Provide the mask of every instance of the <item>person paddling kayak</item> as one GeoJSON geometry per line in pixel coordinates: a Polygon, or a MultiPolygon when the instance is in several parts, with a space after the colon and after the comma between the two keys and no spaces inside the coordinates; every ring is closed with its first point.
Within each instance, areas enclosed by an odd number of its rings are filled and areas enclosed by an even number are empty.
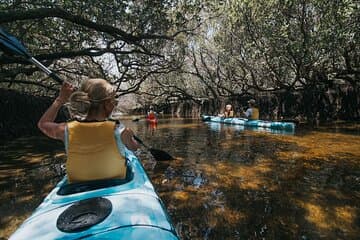
{"type": "Polygon", "coordinates": [[[138,143],[133,139],[134,134],[132,130],[107,119],[111,114],[114,108],[117,104],[114,88],[105,79],[89,79],[82,83],[79,91],[74,91],[74,87],[65,81],[61,88],[59,95],[39,120],[38,125],[39,129],[47,136],[64,142],[67,155],[66,169],[69,183],[94,180],[109,179],[124,179],[126,174],[125,148],[134,151],[139,147],[138,143]],[[74,121],[58,123],[54,121],[61,106],[68,102],[70,114],[74,121]]]}
{"type": "Polygon", "coordinates": [[[250,120],[258,120],[259,118],[259,110],[256,106],[256,101],[254,99],[250,99],[248,102],[248,104],[249,108],[248,108],[245,113],[243,110],[241,115],[249,119],[250,120]]]}
{"type": "Polygon", "coordinates": [[[146,119],[146,120],[151,123],[157,123],[157,118],[156,113],[151,105],[147,114],[146,119]]]}

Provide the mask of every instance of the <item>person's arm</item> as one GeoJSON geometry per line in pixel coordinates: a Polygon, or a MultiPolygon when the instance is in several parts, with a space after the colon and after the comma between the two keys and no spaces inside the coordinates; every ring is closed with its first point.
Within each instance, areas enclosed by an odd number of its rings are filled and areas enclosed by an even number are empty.
{"type": "Polygon", "coordinates": [[[242,117],[246,117],[246,115],[242,107],[241,107],[239,111],[239,117],[244,118],[242,117]]]}
{"type": "Polygon", "coordinates": [[[229,117],[232,118],[236,117],[235,116],[235,113],[232,109],[229,113],[229,117]]]}
{"type": "Polygon", "coordinates": [[[244,113],[247,118],[249,118],[252,114],[252,109],[250,108],[248,108],[245,113],[244,113]]]}
{"type": "Polygon", "coordinates": [[[126,128],[122,131],[121,135],[121,139],[124,144],[129,150],[134,151],[138,149],[139,147],[139,145],[137,141],[133,138],[134,134],[132,130],[130,128],[126,128]]]}
{"type": "Polygon", "coordinates": [[[52,104],[42,116],[37,124],[39,129],[46,135],[51,138],[60,140],[64,140],[64,134],[66,123],[56,123],[54,122],[59,110],[63,104],[67,102],[68,99],[73,91],[73,87],[68,83],[64,82],[62,86],[58,97],[56,98],[52,104]]]}

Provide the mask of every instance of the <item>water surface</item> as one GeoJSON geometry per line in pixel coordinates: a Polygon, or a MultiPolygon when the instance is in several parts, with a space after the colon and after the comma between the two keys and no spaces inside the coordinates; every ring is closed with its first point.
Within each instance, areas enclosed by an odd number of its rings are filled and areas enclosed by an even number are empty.
{"type": "MultiPolygon", "coordinates": [[[[135,122],[124,120],[125,124],[133,129],[144,142],[152,147],[166,151],[175,157],[174,161],[156,162],[145,149],[137,151],[155,187],[165,204],[177,230],[182,239],[356,239],[360,234],[360,136],[359,125],[354,124],[343,127],[329,126],[314,130],[299,129],[295,133],[279,132],[270,132],[263,129],[250,129],[213,123],[206,123],[191,119],[161,119],[156,126],[147,124],[143,121],[135,122]]],[[[31,213],[64,174],[63,164],[65,160],[62,144],[41,136],[33,136],[5,142],[0,147],[0,204],[0,236],[8,237],[31,213]]]]}

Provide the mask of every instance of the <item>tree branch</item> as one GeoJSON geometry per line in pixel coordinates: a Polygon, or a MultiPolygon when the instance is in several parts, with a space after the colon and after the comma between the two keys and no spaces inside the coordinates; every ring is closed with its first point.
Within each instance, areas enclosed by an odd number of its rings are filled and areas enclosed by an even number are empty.
{"type": "Polygon", "coordinates": [[[86,19],[81,16],[72,14],[60,8],[38,8],[36,9],[32,9],[25,11],[20,11],[14,10],[12,11],[0,12],[0,24],[17,21],[23,20],[27,20],[49,18],[53,18],[57,17],[88,28],[93,29],[97,31],[106,33],[114,37],[122,40],[128,43],[136,44],[145,39],[161,39],[172,40],[174,37],[164,35],[150,34],[143,34],[135,35],[129,34],[122,30],[118,28],[108,25],[100,24],[86,19]]]}

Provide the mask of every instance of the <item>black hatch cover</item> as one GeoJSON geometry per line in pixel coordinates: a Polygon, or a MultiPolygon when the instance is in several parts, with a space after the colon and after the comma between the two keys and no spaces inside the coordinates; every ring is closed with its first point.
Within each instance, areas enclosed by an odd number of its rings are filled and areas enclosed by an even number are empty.
{"type": "Polygon", "coordinates": [[[112,205],[109,199],[99,197],[82,200],[77,202],[71,206],[61,213],[57,220],[57,228],[61,231],[71,233],[83,231],[101,222],[111,213],[112,209],[112,205]]]}

